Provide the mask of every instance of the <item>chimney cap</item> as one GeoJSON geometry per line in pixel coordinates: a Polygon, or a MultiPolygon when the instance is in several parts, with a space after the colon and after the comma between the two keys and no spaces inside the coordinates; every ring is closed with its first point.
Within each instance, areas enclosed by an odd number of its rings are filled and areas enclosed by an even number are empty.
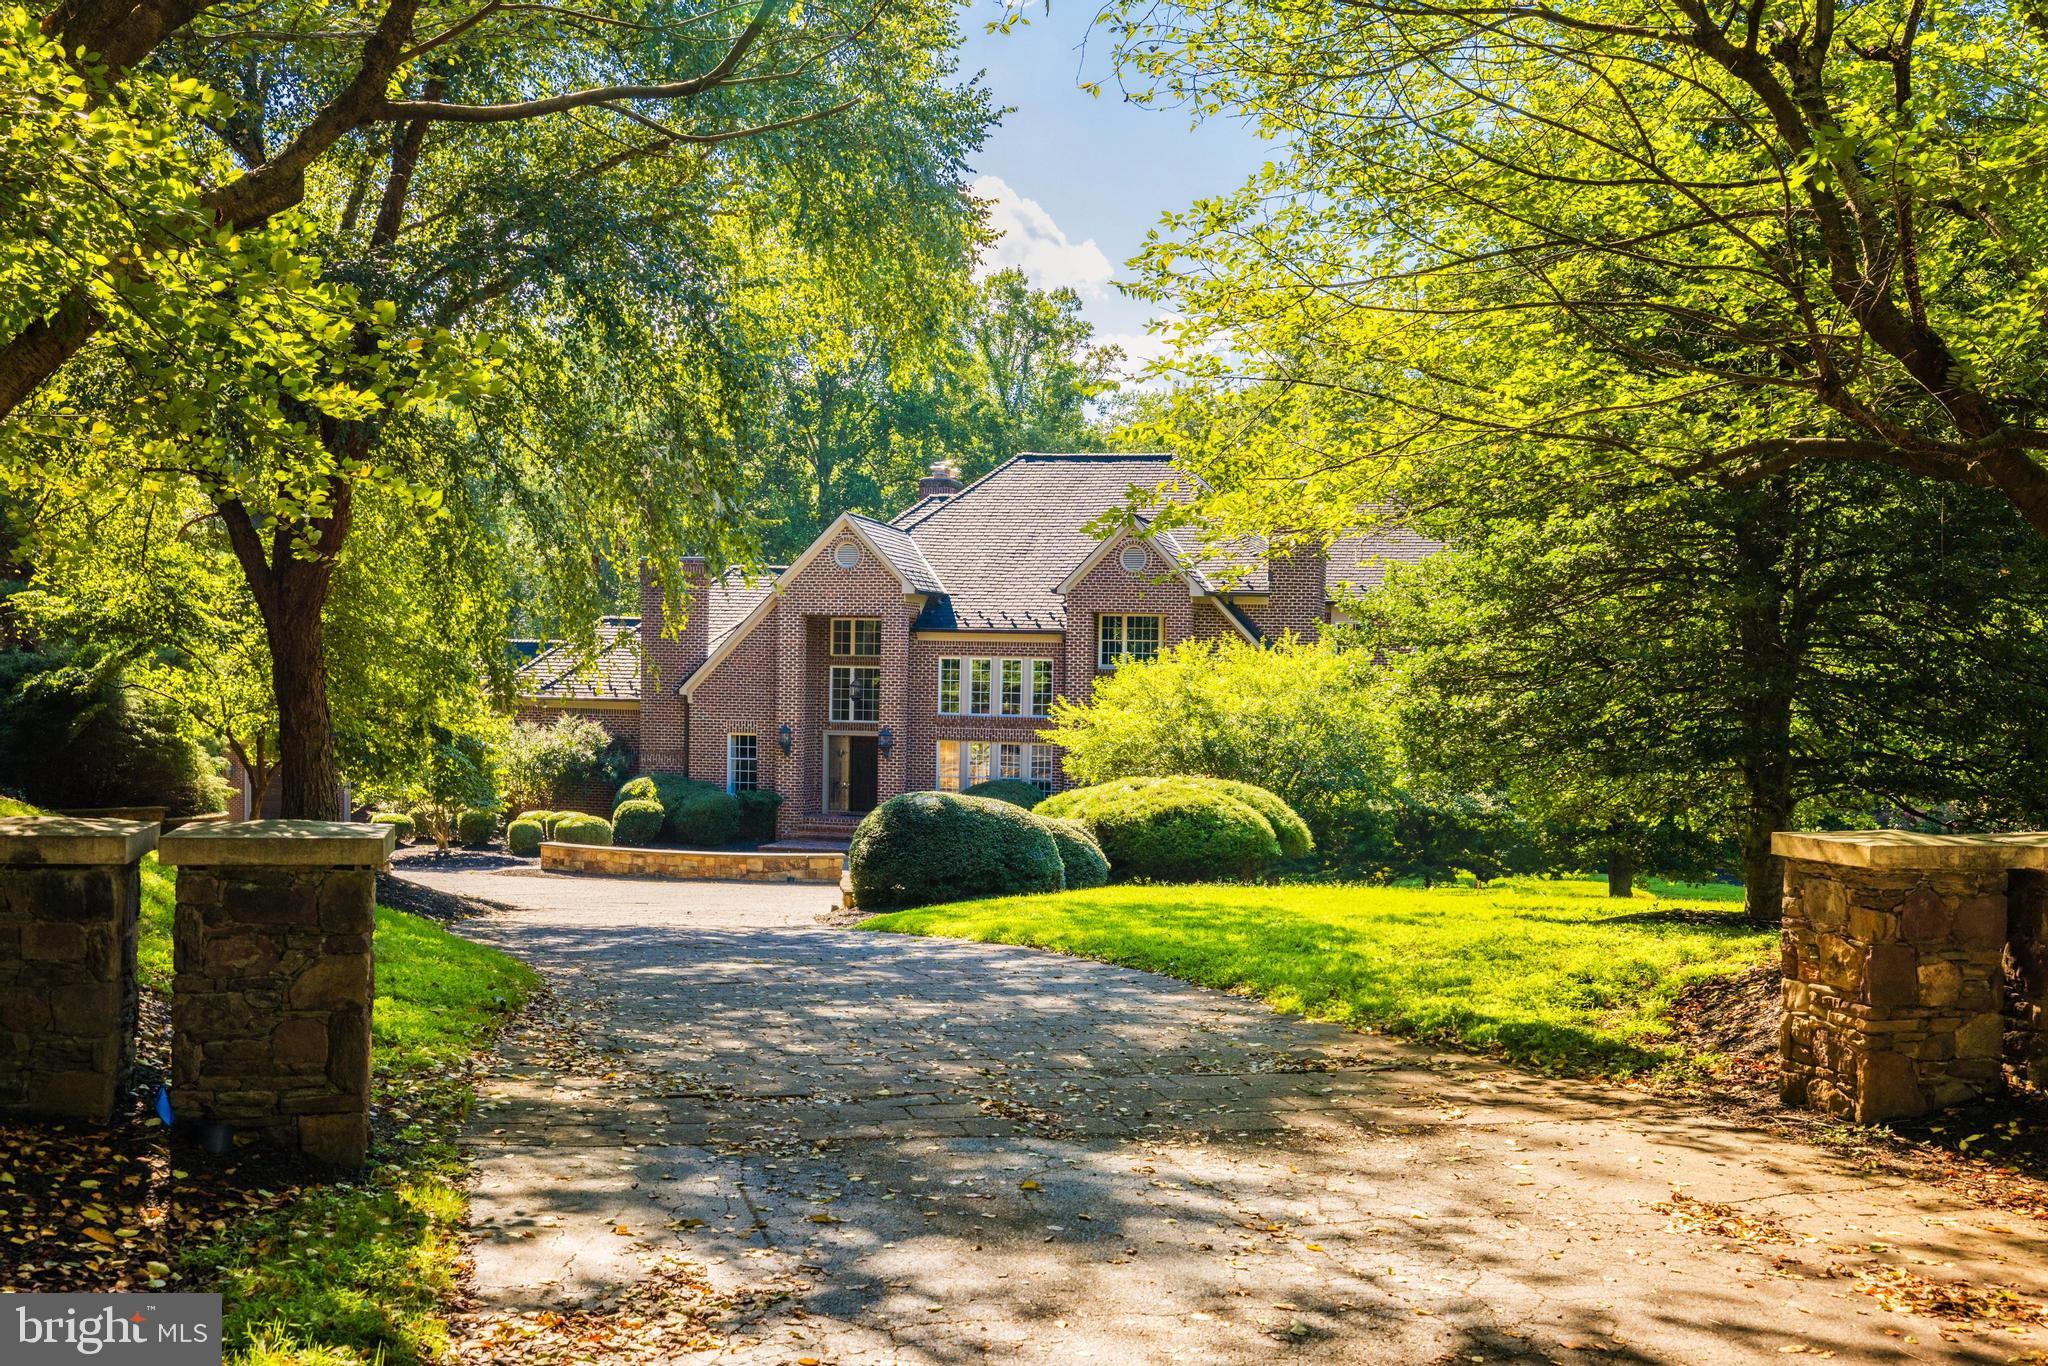
{"type": "Polygon", "coordinates": [[[957,466],[948,459],[941,458],[931,462],[928,474],[919,481],[918,492],[920,499],[949,498],[963,491],[964,485],[959,476],[957,466]]]}

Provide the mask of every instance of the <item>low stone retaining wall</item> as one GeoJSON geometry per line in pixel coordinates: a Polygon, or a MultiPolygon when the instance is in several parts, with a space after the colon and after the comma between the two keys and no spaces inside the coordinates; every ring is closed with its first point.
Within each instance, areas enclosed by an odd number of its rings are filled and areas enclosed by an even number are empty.
{"type": "Polygon", "coordinates": [[[137,1000],[136,961],[140,902],[139,861],[158,841],[154,822],[40,817],[0,819],[0,1114],[108,1122],[132,1059],[137,1000]]]}
{"type": "Polygon", "coordinates": [[[844,855],[834,852],[706,851],[586,845],[546,842],[541,845],[541,867],[553,871],[689,880],[794,883],[838,885],[844,869],[844,855]]]}

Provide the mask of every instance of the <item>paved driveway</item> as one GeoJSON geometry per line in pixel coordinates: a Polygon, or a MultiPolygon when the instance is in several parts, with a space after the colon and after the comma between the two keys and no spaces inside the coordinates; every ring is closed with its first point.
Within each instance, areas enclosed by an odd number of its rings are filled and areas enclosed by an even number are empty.
{"type": "Polygon", "coordinates": [[[668,1254],[702,1265],[720,1288],[784,1293],[724,1350],[759,1361],[1385,1361],[1778,1361],[1795,1348],[1855,1360],[2010,1360],[2043,1340],[1955,1330],[1882,1305],[1930,1279],[2048,1290],[2043,1227],[1912,1183],[1863,1179],[1829,1156],[1631,1092],[1549,1082],[1473,1060],[1281,1017],[1253,1003],[1154,976],[1030,951],[821,928],[831,891],[479,873],[438,874],[406,875],[521,908],[459,926],[540,966],[608,1051],[574,1060],[544,1043],[518,1046],[474,1125],[478,1295],[509,1308],[580,1303],[610,1295],[668,1254]]]}

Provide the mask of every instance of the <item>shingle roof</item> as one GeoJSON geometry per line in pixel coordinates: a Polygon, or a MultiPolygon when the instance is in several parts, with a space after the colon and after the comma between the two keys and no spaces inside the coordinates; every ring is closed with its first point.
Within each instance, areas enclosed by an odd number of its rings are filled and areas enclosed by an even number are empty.
{"type": "Polygon", "coordinates": [[[596,659],[584,668],[585,661],[562,642],[545,643],[532,660],[516,671],[516,693],[522,698],[551,701],[639,700],[641,679],[640,657],[637,648],[639,617],[614,616],[601,619],[597,630],[598,644],[596,659]]]}
{"type": "Polygon", "coordinates": [[[709,648],[715,650],[721,641],[742,623],[759,604],[773,593],[775,578],[782,572],[783,566],[764,567],[755,582],[749,584],[738,570],[730,571],[711,585],[709,596],[709,648]]]}
{"type": "Polygon", "coordinates": [[[897,519],[898,525],[922,552],[944,586],[945,596],[929,603],[915,626],[923,630],[1063,630],[1066,615],[1056,587],[1100,542],[1083,528],[1099,514],[1125,502],[1130,491],[1167,485],[1176,501],[1188,498],[1195,488],[1166,455],[1049,455],[1032,453],[1017,456],[947,500],[924,500],[897,519]]]}
{"type": "Polygon", "coordinates": [[[947,587],[926,557],[917,541],[897,526],[857,514],[849,514],[849,519],[889,562],[909,592],[940,594],[947,592],[947,587]]]}
{"type": "Polygon", "coordinates": [[[1391,524],[1369,533],[1341,538],[1330,548],[1326,581],[1332,598],[1345,588],[1363,591],[1379,588],[1385,581],[1389,568],[1396,565],[1415,565],[1443,547],[1443,543],[1423,537],[1407,527],[1391,524]]]}

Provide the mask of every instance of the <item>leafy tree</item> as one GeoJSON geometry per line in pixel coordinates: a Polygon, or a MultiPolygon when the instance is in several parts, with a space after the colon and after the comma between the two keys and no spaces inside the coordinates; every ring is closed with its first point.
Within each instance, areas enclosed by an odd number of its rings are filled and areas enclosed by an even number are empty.
{"type": "Polygon", "coordinates": [[[1962,489],[1933,500],[1896,471],[1801,468],[1734,491],[1654,479],[1598,489],[1556,480],[1540,449],[1512,465],[1442,469],[1416,481],[1419,523],[1451,546],[1357,606],[1363,643],[1400,661],[1404,676],[1401,727],[1419,766],[1458,787],[1501,790],[1563,845],[1673,872],[1700,865],[1719,836],[1738,847],[1752,917],[1775,922],[1783,872],[1770,852],[1771,833],[1842,809],[1928,811],[1954,799],[1974,802],[1966,821],[2037,823],[2048,811],[2040,769],[2048,688],[2048,566],[2038,540],[1993,497],[1962,489]]]}
{"type": "Polygon", "coordinates": [[[1072,289],[1034,290],[1020,269],[1007,268],[984,279],[958,332],[962,359],[952,374],[953,441],[963,473],[972,479],[1023,451],[1068,451],[1100,449],[1101,437],[1087,416],[1087,402],[1112,390],[1123,356],[1119,348],[1093,342],[1093,326],[1081,315],[1081,299],[1072,289]]]}
{"type": "Polygon", "coordinates": [[[1134,96],[1250,120],[1286,151],[1242,189],[1170,218],[1143,256],[1145,293],[1183,315],[1181,367],[1250,390],[1205,452],[1231,489],[1262,480],[1273,525],[1330,527],[1371,496],[1389,462],[1542,442],[1594,465],[1713,473],[1754,485],[1806,464],[1880,465],[1999,493],[2038,532],[2048,532],[2048,435],[2040,422],[2048,360],[2041,291],[2048,232],[2038,177],[2048,139],[2048,40],[2033,8],[1914,1],[1848,6],[1765,0],[1738,7],[1632,0],[1522,5],[1301,0],[1114,0],[1104,14],[1134,96]]]}
{"type": "MultiPolygon", "coordinates": [[[[987,118],[981,93],[947,85],[951,14],[939,4],[775,8],[660,3],[606,15],[500,6],[445,14],[412,0],[390,0],[359,48],[325,30],[326,15],[279,13],[276,30],[213,32],[210,11],[182,11],[148,42],[158,64],[204,75],[229,97],[199,95],[169,141],[198,148],[179,238],[152,230],[110,252],[82,284],[44,281],[15,342],[0,346],[0,412],[13,412],[0,463],[17,486],[74,506],[118,487],[139,516],[163,526],[216,517],[262,619],[276,713],[285,810],[330,815],[337,747],[330,706],[328,610],[351,537],[372,525],[428,524],[457,547],[529,547],[546,607],[586,624],[612,584],[606,566],[688,548],[723,560],[747,549],[738,485],[750,357],[729,316],[771,202],[780,243],[829,267],[840,301],[919,333],[918,309],[891,305],[925,266],[965,254],[961,159],[987,118]],[[598,83],[550,94],[563,71],[598,83]],[[174,257],[183,274],[142,268],[174,257]]],[[[112,64],[82,74],[86,105],[125,93],[132,79],[112,64]]],[[[29,177],[26,195],[62,202],[74,184],[29,177]]],[[[483,639],[438,634],[469,649],[474,679],[483,639]]]]}
{"type": "Polygon", "coordinates": [[[1391,823],[1401,800],[1401,760],[1385,670],[1366,653],[1290,642],[1270,648],[1234,642],[1186,642],[1141,665],[1128,665],[1098,680],[1088,705],[1057,702],[1045,738],[1064,747],[1064,769],[1075,783],[1090,785],[1125,777],[1186,773],[1256,783],[1280,795],[1307,820],[1326,859],[1360,870],[1380,870],[1404,863],[1391,823]]]}

